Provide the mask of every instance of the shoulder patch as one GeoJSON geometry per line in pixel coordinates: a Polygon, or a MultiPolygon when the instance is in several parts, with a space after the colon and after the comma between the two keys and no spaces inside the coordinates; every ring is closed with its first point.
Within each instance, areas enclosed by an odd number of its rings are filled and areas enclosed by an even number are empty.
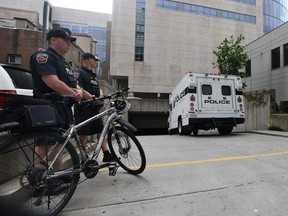
{"type": "Polygon", "coordinates": [[[38,62],[38,63],[43,64],[41,63],[46,63],[48,59],[49,56],[48,55],[44,53],[39,53],[41,54],[37,54],[36,58],[38,62]]]}

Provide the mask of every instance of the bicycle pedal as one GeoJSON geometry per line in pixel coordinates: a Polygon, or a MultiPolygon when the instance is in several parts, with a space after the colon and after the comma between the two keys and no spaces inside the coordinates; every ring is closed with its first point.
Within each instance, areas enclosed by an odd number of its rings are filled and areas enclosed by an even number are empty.
{"type": "Polygon", "coordinates": [[[117,172],[117,170],[119,166],[120,165],[115,164],[110,166],[109,167],[109,176],[115,176],[117,172]]]}

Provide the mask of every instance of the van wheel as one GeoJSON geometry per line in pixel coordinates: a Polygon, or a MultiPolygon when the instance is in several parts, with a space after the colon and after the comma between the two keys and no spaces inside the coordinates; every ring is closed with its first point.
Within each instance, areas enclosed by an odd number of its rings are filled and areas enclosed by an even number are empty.
{"type": "Polygon", "coordinates": [[[198,129],[193,129],[192,133],[193,131],[193,135],[197,136],[198,134],[198,129]]]}
{"type": "Polygon", "coordinates": [[[220,135],[227,135],[231,133],[233,129],[233,127],[229,126],[225,127],[218,127],[217,129],[220,135]]]}
{"type": "Polygon", "coordinates": [[[191,129],[190,129],[183,127],[182,122],[182,121],[180,118],[178,121],[178,131],[179,135],[191,135],[191,131],[192,133],[191,129]]]}
{"type": "Polygon", "coordinates": [[[178,121],[178,133],[179,135],[183,135],[183,128],[182,121],[180,118],[178,121]]]}

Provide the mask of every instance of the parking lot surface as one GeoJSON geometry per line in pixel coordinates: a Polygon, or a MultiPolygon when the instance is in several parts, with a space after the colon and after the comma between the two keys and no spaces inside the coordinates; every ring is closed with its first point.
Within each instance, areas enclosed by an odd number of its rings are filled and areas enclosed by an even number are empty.
{"type": "Polygon", "coordinates": [[[140,176],[129,175],[123,170],[119,169],[116,176],[111,177],[106,170],[100,171],[95,178],[86,180],[82,177],[83,182],[79,185],[73,197],[60,216],[96,216],[100,215],[107,216],[120,216],[124,215],[147,216],[155,215],[160,216],[191,215],[208,216],[212,215],[231,216],[282,216],[287,215],[288,209],[287,201],[288,197],[288,133],[282,132],[258,131],[258,133],[233,133],[227,136],[221,136],[215,132],[199,132],[198,136],[161,135],[157,136],[137,136],[142,144],[147,158],[147,168],[140,176]]]}

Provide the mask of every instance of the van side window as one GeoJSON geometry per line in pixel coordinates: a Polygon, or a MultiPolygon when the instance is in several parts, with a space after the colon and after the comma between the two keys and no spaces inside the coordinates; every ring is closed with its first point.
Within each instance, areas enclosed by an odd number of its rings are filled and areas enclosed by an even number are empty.
{"type": "Polygon", "coordinates": [[[212,95],[212,86],[207,84],[203,84],[202,87],[202,94],[205,95],[212,95]]]}
{"type": "Polygon", "coordinates": [[[222,95],[225,96],[231,96],[231,88],[232,87],[228,86],[222,85],[224,86],[221,86],[222,95]]]}

